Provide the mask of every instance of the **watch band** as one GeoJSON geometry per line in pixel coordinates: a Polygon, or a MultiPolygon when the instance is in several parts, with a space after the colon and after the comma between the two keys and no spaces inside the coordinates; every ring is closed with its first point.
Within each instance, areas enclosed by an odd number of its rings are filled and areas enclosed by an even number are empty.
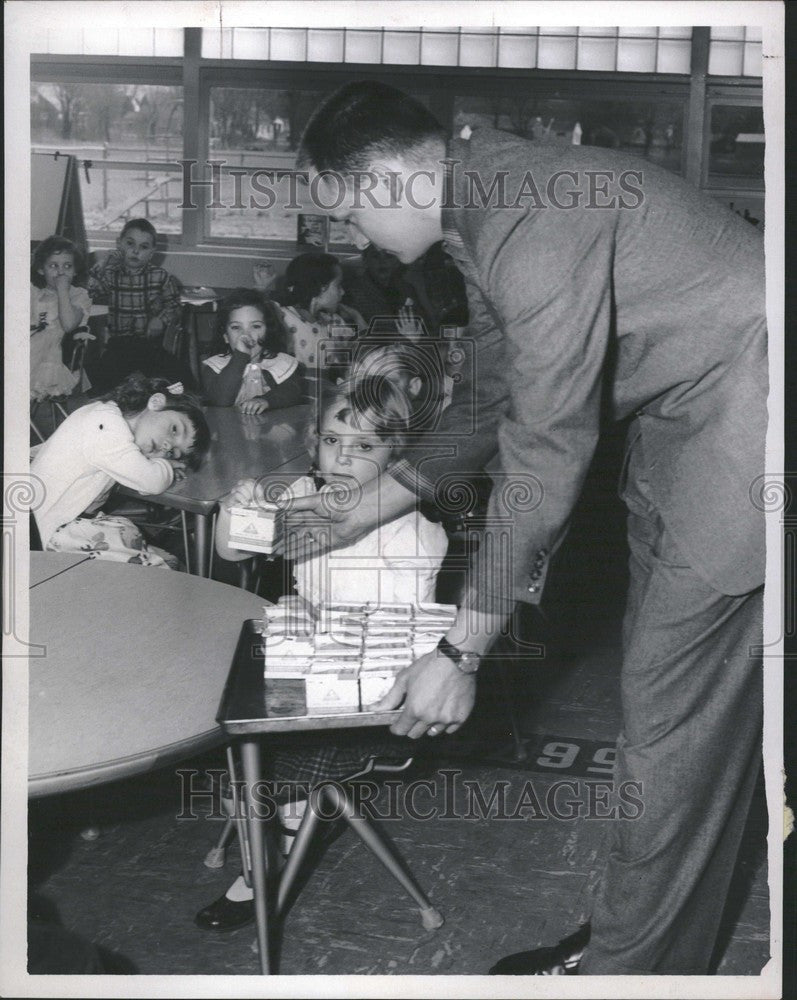
{"type": "Polygon", "coordinates": [[[464,674],[473,674],[477,672],[480,662],[480,655],[474,652],[463,651],[451,643],[443,636],[439,641],[437,647],[438,651],[451,660],[460,672],[464,674]]]}

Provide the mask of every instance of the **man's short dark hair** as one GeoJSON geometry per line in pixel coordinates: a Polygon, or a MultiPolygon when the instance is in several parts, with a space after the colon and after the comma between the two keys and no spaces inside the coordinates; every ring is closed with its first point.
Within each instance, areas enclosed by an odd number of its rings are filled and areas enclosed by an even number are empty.
{"type": "Polygon", "coordinates": [[[368,80],[346,84],[328,97],[314,112],[303,134],[297,160],[301,167],[313,166],[317,171],[328,170],[347,172],[368,169],[375,156],[404,156],[431,141],[446,141],[446,131],[432,113],[417,100],[386,84],[368,80]]]}

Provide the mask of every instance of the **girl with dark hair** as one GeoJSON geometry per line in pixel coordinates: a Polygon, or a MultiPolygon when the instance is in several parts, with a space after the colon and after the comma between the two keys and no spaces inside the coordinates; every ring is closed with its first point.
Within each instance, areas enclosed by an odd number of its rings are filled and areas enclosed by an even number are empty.
{"type": "Polygon", "coordinates": [[[363,317],[355,310],[342,304],[343,290],[343,275],[342,268],[337,258],[329,254],[307,253],[294,258],[287,267],[284,278],[286,292],[282,315],[289,339],[288,350],[310,371],[325,368],[335,359],[328,349],[322,354],[319,349],[320,341],[333,339],[348,340],[366,327],[363,317]]]}
{"type": "Polygon", "coordinates": [[[277,307],[256,290],[237,288],[221,303],[217,316],[214,349],[217,353],[203,361],[201,376],[203,393],[210,404],[218,406],[238,406],[245,414],[257,414],[266,410],[290,406],[301,402],[303,394],[301,373],[297,359],[284,351],[285,334],[277,307]]]}
{"type": "Polygon", "coordinates": [[[43,484],[43,501],[34,514],[44,550],[85,553],[91,557],[151,566],[178,567],[175,557],[148,544],[137,527],[126,518],[103,514],[100,509],[115,483],[148,494],[162,493],[175,479],[183,478],[186,467],[196,468],[209,447],[210,436],[205,417],[197,401],[183,392],[181,384],[169,385],[164,379],[150,379],[136,373],[119,385],[112,393],[73,412],[37,451],[30,470],[43,484]]]}
{"type": "Polygon", "coordinates": [[[72,393],[80,378],[63,363],[62,343],[69,334],[75,339],[91,339],[87,328],[81,331],[88,321],[91,302],[87,290],[72,283],[83,274],[83,257],[71,241],[59,236],[50,236],[37,247],[33,254],[31,266],[31,317],[30,326],[31,360],[30,366],[31,398],[37,400],[72,393]]]}

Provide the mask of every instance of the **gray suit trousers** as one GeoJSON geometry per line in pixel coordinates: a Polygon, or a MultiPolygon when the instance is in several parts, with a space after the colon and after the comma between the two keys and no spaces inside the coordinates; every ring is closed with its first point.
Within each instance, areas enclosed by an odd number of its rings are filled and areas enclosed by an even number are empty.
{"type": "Polygon", "coordinates": [[[681,552],[657,512],[648,483],[641,439],[637,439],[630,454],[624,497],[629,509],[630,589],[624,624],[622,682],[623,730],[618,745],[615,780],[640,782],[644,810],[638,819],[616,820],[606,867],[593,910],[591,940],[579,970],[581,974],[707,974],[761,760],[763,702],[761,657],[753,648],[762,644],[762,590],[731,598],[712,589],[689,565],[688,554],[681,552]]]}

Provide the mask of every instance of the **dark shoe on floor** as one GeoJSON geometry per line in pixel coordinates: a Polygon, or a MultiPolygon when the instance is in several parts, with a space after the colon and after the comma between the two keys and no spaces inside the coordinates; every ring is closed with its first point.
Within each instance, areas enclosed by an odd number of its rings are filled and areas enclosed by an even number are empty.
{"type": "Polygon", "coordinates": [[[224,895],[197,913],[195,920],[196,925],[205,930],[211,930],[219,932],[231,931],[254,922],[255,915],[253,899],[237,902],[229,899],[224,895]]]}
{"type": "Polygon", "coordinates": [[[556,946],[520,952],[507,956],[498,961],[488,972],[492,975],[578,975],[578,967],[590,936],[590,924],[584,924],[577,932],[562,940],[556,946]]]}

